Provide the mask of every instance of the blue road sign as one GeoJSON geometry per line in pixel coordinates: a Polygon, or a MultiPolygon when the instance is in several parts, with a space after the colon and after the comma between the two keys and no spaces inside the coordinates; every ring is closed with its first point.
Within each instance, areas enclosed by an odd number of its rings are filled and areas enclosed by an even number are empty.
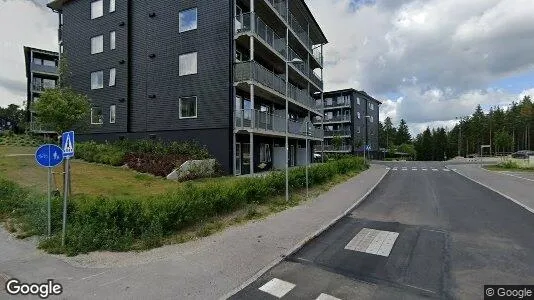
{"type": "Polygon", "coordinates": [[[370,151],[371,149],[371,145],[367,145],[366,147],[366,151],[370,151]]]}
{"type": "Polygon", "coordinates": [[[41,145],[37,150],[35,154],[35,159],[38,164],[43,167],[54,167],[60,164],[63,160],[63,153],[62,149],[58,146],[49,144],[41,145]]]}
{"type": "Polygon", "coordinates": [[[74,155],[75,140],[75,136],[74,131],[69,131],[71,132],[64,132],[62,135],[62,145],[63,157],[68,158],[73,157],[74,155]]]}

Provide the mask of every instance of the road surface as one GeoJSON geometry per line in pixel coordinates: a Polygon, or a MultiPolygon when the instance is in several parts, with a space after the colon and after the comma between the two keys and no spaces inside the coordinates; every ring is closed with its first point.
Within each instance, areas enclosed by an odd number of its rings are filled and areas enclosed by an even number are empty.
{"type": "Polygon", "coordinates": [[[366,201],[347,216],[235,295],[231,299],[319,299],[323,300],[348,299],[483,299],[483,285],[488,284],[534,284],[534,215],[513,202],[457,174],[442,163],[406,162],[387,164],[392,169],[366,201]]]}

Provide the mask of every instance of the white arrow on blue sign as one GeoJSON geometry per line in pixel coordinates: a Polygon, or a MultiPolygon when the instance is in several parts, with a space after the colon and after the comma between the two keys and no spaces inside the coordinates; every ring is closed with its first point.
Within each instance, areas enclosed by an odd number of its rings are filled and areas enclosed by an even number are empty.
{"type": "Polygon", "coordinates": [[[74,131],[69,131],[71,132],[66,132],[62,134],[62,145],[63,157],[68,158],[73,157],[74,155],[75,140],[75,136],[74,131]]]}
{"type": "Polygon", "coordinates": [[[63,160],[63,152],[61,148],[56,145],[48,144],[40,146],[37,150],[35,154],[35,159],[38,164],[43,167],[54,167],[60,164],[63,160]]]}

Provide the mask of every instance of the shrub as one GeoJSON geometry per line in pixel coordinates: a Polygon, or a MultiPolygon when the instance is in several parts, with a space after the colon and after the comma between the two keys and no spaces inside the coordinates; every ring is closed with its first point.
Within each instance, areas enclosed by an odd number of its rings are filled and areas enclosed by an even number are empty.
{"type": "MultiPolygon", "coordinates": [[[[63,252],[71,255],[98,250],[122,251],[138,247],[152,247],[159,246],[163,238],[179,230],[221,214],[231,212],[250,204],[266,203],[272,196],[284,194],[285,188],[285,172],[273,172],[263,177],[241,177],[199,184],[185,183],[176,190],[161,195],[145,197],[135,197],[117,196],[113,197],[75,196],[69,201],[66,248],[62,249],[58,237],[41,241],[40,247],[54,253],[63,252]]],[[[28,234],[40,234],[45,232],[46,204],[45,197],[39,197],[5,179],[0,179],[0,215],[15,217],[25,224],[28,234]]],[[[361,158],[352,157],[309,167],[309,182],[311,186],[325,182],[340,174],[363,170],[368,166],[361,158]]],[[[305,187],[305,168],[290,169],[289,184],[292,190],[305,187]]],[[[61,199],[55,199],[53,203],[53,232],[59,234],[61,227],[61,199]]]]}
{"type": "Polygon", "coordinates": [[[501,168],[512,169],[516,169],[520,168],[520,165],[516,162],[511,160],[507,160],[505,161],[500,163],[497,165],[501,168]]]}

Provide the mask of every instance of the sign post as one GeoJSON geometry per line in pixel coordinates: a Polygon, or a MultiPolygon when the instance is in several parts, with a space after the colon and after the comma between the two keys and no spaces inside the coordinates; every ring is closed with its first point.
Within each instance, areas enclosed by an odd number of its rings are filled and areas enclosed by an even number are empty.
{"type": "Polygon", "coordinates": [[[62,234],[62,246],[65,246],[66,231],[67,213],[67,205],[69,189],[69,183],[68,185],[69,180],[70,170],[69,162],[70,158],[74,156],[74,152],[75,138],[74,131],[69,131],[71,132],[66,132],[62,134],[62,146],[63,156],[66,160],[65,163],[66,171],[65,169],[64,186],[64,194],[63,211],[62,234]]]}
{"type": "Polygon", "coordinates": [[[47,207],[48,215],[48,236],[51,237],[51,178],[52,168],[60,164],[63,160],[63,152],[61,148],[55,145],[47,144],[39,147],[35,153],[35,157],[37,164],[48,169],[48,185],[47,183],[48,201],[47,207]]]}

